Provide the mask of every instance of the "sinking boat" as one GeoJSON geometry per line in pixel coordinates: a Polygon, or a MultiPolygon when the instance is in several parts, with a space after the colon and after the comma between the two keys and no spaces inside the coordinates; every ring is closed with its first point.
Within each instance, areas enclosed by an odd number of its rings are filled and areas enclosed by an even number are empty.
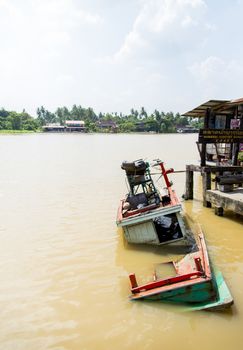
{"type": "Polygon", "coordinates": [[[172,264],[174,271],[174,275],[162,279],[161,272],[161,264],[157,265],[157,268],[154,273],[152,281],[142,285],[138,285],[136,277],[134,273],[129,275],[131,286],[131,300],[154,300],[185,305],[192,310],[197,310],[224,309],[230,307],[233,303],[233,299],[221,273],[213,271],[210,265],[205,240],[202,233],[198,235],[198,251],[185,255],[180,261],[171,261],[166,264],[172,264]]]}
{"type": "Polygon", "coordinates": [[[182,208],[181,204],[175,192],[172,188],[172,184],[168,178],[168,174],[173,173],[174,169],[171,168],[166,170],[162,161],[156,160],[153,166],[159,167],[161,176],[163,176],[166,186],[164,189],[165,192],[162,196],[155,186],[150,169],[150,164],[142,159],[131,162],[123,162],[121,168],[126,171],[126,176],[129,187],[129,192],[125,199],[121,200],[117,215],[117,226],[123,228],[126,240],[130,243],[140,243],[158,245],[175,242],[184,239],[187,231],[184,219],[181,214],[182,208]]]}

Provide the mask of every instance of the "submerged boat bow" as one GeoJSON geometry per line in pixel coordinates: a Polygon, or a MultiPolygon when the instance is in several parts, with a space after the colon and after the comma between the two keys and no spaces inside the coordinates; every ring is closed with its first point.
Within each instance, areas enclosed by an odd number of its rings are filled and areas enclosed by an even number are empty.
{"type": "Polygon", "coordinates": [[[168,262],[173,265],[175,273],[176,275],[164,278],[160,278],[155,271],[153,278],[153,281],[142,285],[138,285],[135,274],[130,274],[131,290],[132,294],[130,298],[133,300],[157,300],[166,302],[186,304],[189,308],[197,310],[202,309],[220,309],[230,307],[233,303],[233,299],[229,291],[221,273],[217,272],[215,274],[210,265],[205,240],[203,234],[199,234],[198,239],[198,251],[186,255],[180,260],[176,262],[174,261],[168,262]]]}

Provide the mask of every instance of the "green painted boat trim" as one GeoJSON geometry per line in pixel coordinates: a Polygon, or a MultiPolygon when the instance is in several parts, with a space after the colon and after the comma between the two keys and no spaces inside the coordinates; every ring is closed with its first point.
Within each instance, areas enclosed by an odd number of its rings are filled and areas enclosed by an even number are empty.
{"type": "MultiPolygon", "coordinates": [[[[183,312],[198,311],[202,310],[203,311],[223,311],[231,307],[234,303],[233,298],[230,292],[221,272],[219,271],[214,272],[214,276],[213,280],[215,284],[215,288],[217,291],[217,296],[216,300],[212,301],[199,302],[195,303],[182,303],[178,300],[179,301],[171,300],[156,300],[160,303],[167,304],[167,305],[171,304],[173,306],[177,306],[177,310],[183,312]]],[[[139,301],[154,302],[154,299],[141,299],[139,301]]],[[[136,300],[130,300],[135,301],[136,300]]]]}
{"type": "Polygon", "coordinates": [[[174,303],[179,303],[183,304],[188,303],[200,303],[207,302],[212,299],[216,297],[212,284],[210,280],[209,281],[192,284],[189,286],[185,286],[174,289],[169,290],[165,292],[159,294],[155,293],[145,297],[138,298],[134,297],[134,300],[138,300],[140,299],[147,300],[162,301],[174,303]]]}
{"type": "Polygon", "coordinates": [[[229,308],[234,303],[233,298],[230,292],[221,272],[219,271],[214,271],[214,278],[215,288],[218,292],[217,300],[215,301],[197,304],[193,305],[189,305],[186,309],[190,311],[203,310],[223,310],[229,308]]]}

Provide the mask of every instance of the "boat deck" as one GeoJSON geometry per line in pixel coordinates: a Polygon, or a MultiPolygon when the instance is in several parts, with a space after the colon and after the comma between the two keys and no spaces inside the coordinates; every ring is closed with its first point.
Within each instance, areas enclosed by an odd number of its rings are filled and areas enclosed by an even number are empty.
{"type": "Polygon", "coordinates": [[[190,287],[207,282],[210,282],[212,278],[207,251],[203,235],[198,236],[199,241],[199,245],[200,249],[196,252],[189,254],[185,255],[181,260],[175,261],[170,261],[173,265],[176,273],[175,276],[171,276],[163,279],[158,278],[155,270],[154,281],[148,283],[143,285],[138,286],[137,283],[132,282],[136,280],[135,274],[130,274],[130,279],[132,287],[132,294],[131,298],[135,300],[148,297],[169,291],[178,290],[181,288],[185,288],[190,290],[190,287]]]}

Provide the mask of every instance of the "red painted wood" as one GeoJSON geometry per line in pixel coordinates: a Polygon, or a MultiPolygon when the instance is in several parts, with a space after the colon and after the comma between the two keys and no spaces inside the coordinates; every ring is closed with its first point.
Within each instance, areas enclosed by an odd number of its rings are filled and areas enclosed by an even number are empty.
{"type": "Polygon", "coordinates": [[[150,204],[152,205],[149,205],[143,208],[139,209],[132,210],[128,211],[124,214],[124,217],[128,217],[133,216],[137,214],[152,210],[153,209],[157,208],[160,205],[154,204],[150,204]]]}
{"type": "Polygon", "coordinates": [[[120,204],[118,208],[117,215],[117,222],[121,222],[123,218],[122,211],[123,206],[124,202],[124,200],[122,200],[121,199],[120,204]]]}
{"type": "Polygon", "coordinates": [[[202,272],[200,271],[195,271],[197,272],[193,272],[186,274],[177,276],[161,280],[154,281],[147,284],[132,288],[132,293],[138,293],[145,290],[149,290],[155,288],[161,287],[167,285],[176,283],[189,280],[190,279],[193,277],[200,277],[202,276],[202,272]]]}
{"type": "Polygon", "coordinates": [[[169,179],[168,178],[167,174],[172,173],[175,171],[173,170],[175,169],[171,168],[167,170],[165,170],[164,164],[165,163],[161,162],[159,164],[161,168],[162,174],[164,178],[167,188],[171,187],[171,183],[169,179]]]}
{"type": "Polygon", "coordinates": [[[203,270],[201,262],[201,258],[199,257],[198,257],[194,258],[194,259],[197,270],[203,272],[203,270]]]}
{"type": "Polygon", "coordinates": [[[170,186],[168,189],[168,193],[170,197],[171,201],[170,204],[171,206],[180,204],[180,202],[176,194],[172,189],[170,186]]]}
{"type": "Polygon", "coordinates": [[[131,282],[132,289],[138,287],[137,281],[136,278],[135,273],[131,273],[130,275],[129,273],[130,284],[131,282]]]}

